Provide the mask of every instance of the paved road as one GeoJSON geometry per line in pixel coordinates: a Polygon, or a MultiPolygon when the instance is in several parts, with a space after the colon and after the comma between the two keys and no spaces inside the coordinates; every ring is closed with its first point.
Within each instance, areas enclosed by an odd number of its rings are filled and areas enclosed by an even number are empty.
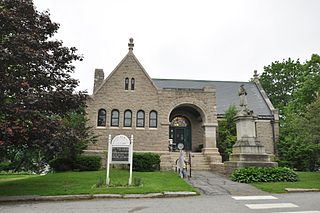
{"type": "Polygon", "coordinates": [[[77,201],[67,202],[51,202],[8,204],[0,204],[0,212],[3,213],[56,213],[54,212],[65,213],[75,212],[84,213],[104,213],[108,212],[117,213],[125,213],[129,212],[144,213],[181,213],[179,212],[188,213],[208,212],[213,213],[249,213],[264,213],[283,212],[290,213],[294,212],[309,213],[320,213],[320,193],[295,193],[291,194],[273,195],[274,199],[259,199],[259,197],[254,197],[249,200],[236,200],[237,197],[233,197],[229,195],[208,196],[204,195],[195,197],[177,198],[148,199],[102,200],[77,201]]]}
{"type": "Polygon", "coordinates": [[[269,193],[267,193],[262,191],[248,184],[239,183],[228,180],[227,178],[218,174],[215,174],[209,171],[193,171],[192,173],[192,177],[188,180],[194,187],[198,188],[198,189],[201,194],[208,195],[261,195],[265,195],[269,193]]]}

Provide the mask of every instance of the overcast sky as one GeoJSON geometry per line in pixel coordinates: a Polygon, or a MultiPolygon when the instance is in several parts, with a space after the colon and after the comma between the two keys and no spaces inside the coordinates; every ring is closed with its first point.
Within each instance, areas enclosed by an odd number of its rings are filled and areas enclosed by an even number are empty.
{"type": "Polygon", "coordinates": [[[309,59],[313,53],[319,54],[320,44],[320,0],[314,0],[200,0],[77,0],[34,0],[35,5],[39,11],[50,9],[51,20],[61,25],[56,38],[64,41],[65,46],[75,46],[84,57],[84,61],[77,62],[74,77],[80,80],[80,90],[87,90],[91,95],[93,86],[94,68],[103,68],[106,77],[117,65],[128,52],[128,39],[133,36],[135,45],[134,53],[149,74],[153,78],[216,80],[227,81],[247,81],[252,77],[254,69],[263,72],[263,67],[277,60],[281,61],[289,57],[303,61],[309,59]]]}

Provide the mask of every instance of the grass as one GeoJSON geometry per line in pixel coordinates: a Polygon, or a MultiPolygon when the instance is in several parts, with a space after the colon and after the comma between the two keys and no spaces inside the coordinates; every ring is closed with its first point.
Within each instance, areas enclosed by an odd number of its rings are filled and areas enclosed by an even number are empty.
{"type": "Polygon", "coordinates": [[[299,181],[297,182],[282,182],[256,183],[252,183],[252,185],[264,191],[274,193],[286,193],[285,188],[301,188],[308,189],[313,188],[320,189],[320,172],[297,172],[297,173],[299,177],[299,181]]]}
{"type": "Polygon", "coordinates": [[[72,172],[54,173],[43,176],[34,175],[19,177],[15,175],[0,175],[0,196],[31,195],[62,195],[85,194],[140,194],[161,192],[168,191],[195,191],[195,189],[183,180],[174,172],[134,172],[133,177],[141,178],[143,186],[124,186],[128,183],[129,173],[127,170],[118,170],[112,169],[110,175],[112,187],[107,187],[104,185],[98,188],[94,185],[98,183],[100,178],[105,182],[106,171],[84,172],[72,172]]]}

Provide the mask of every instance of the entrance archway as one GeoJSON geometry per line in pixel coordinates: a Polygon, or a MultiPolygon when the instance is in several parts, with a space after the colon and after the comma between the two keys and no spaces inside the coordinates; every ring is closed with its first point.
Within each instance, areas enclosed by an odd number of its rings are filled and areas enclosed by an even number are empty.
{"type": "Polygon", "coordinates": [[[179,115],[175,117],[174,117],[170,123],[169,133],[170,137],[177,146],[180,142],[181,143],[184,145],[184,150],[189,151],[193,150],[192,149],[192,144],[191,129],[191,125],[189,120],[185,117],[179,115]]]}
{"type": "Polygon", "coordinates": [[[181,142],[184,146],[184,151],[200,152],[204,145],[204,140],[205,136],[204,134],[202,114],[201,111],[199,112],[196,106],[189,104],[183,104],[176,107],[170,112],[169,119],[170,124],[169,129],[169,139],[171,139],[176,146],[181,142]]]}

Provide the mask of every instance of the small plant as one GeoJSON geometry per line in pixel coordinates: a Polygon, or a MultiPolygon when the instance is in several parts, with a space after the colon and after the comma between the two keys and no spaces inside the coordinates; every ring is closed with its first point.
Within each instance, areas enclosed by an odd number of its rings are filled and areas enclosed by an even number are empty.
{"type": "Polygon", "coordinates": [[[134,177],[134,186],[137,186],[138,187],[143,185],[142,180],[142,178],[140,177],[134,177]]]}
{"type": "Polygon", "coordinates": [[[101,188],[103,184],[103,181],[101,176],[100,176],[96,184],[96,188],[101,188]]]}
{"type": "Polygon", "coordinates": [[[232,173],[230,177],[232,181],[240,182],[243,183],[264,182],[294,182],[298,181],[298,175],[291,169],[284,167],[249,167],[245,168],[241,168],[236,170],[232,173]]]}

